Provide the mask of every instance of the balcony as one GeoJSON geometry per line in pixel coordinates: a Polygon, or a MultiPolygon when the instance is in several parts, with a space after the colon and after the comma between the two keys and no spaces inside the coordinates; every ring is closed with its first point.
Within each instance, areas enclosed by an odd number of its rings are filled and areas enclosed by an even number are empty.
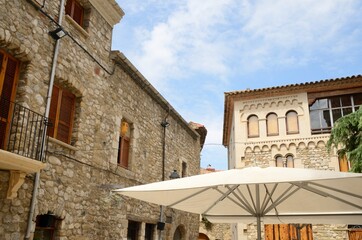
{"type": "Polygon", "coordinates": [[[10,171],[9,186],[7,197],[9,199],[16,197],[17,191],[24,181],[26,174],[38,172],[45,167],[45,153],[42,149],[46,150],[47,144],[47,138],[45,132],[45,127],[46,121],[45,117],[19,104],[0,98],[0,169],[10,171]]]}

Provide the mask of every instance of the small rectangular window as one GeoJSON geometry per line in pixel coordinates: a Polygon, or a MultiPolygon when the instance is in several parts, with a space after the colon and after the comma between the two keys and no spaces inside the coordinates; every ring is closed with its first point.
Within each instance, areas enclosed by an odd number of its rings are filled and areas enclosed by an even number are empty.
{"type": "Polygon", "coordinates": [[[128,240],[138,240],[139,233],[140,227],[140,223],[138,222],[129,220],[128,222],[127,239],[128,240]]]}
{"type": "Polygon", "coordinates": [[[75,0],[67,0],[67,2],[65,8],[65,13],[68,15],[76,22],[81,26],[84,27],[83,21],[84,15],[84,8],[75,0]]]}
{"type": "Polygon", "coordinates": [[[128,169],[129,165],[130,145],[131,137],[131,133],[130,124],[124,119],[122,119],[121,123],[119,140],[118,155],[117,159],[117,163],[121,166],[128,169]]]}

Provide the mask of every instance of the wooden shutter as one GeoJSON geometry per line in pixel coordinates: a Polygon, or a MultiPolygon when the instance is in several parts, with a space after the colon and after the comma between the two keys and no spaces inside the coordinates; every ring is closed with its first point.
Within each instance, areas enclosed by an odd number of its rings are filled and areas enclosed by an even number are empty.
{"type": "Polygon", "coordinates": [[[53,86],[53,88],[51,102],[49,116],[49,124],[47,130],[47,132],[48,136],[53,137],[55,137],[56,134],[55,131],[57,123],[56,122],[56,118],[58,109],[59,95],[59,89],[57,86],[53,86]]]}
{"type": "Polygon", "coordinates": [[[12,114],[12,110],[10,101],[14,101],[15,97],[16,89],[16,84],[18,76],[19,70],[19,61],[12,57],[1,51],[0,52],[0,92],[1,96],[0,109],[0,148],[5,148],[5,140],[7,137],[9,125],[11,118],[12,114]]]}
{"type": "Polygon", "coordinates": [[[72,18],[81,26],[83,26],[83,18],[84,10],[83,8],[78,2],[74,1],[73,11],[73,15],[72,18]]]}
{"type": "Polygon", "coordinates": [[[52,96],[50,109],[49,116],[50,126],[48,126],[48,135],[66,143],[70,143],[73,124],[75,104],[75,96],[71,93],[56,86],[54,86],[52,96]]]}
{"type": "Polygon", "coordinates": [[[60,108],[59,115],[59,119],[57,131],[57,139],[67,143],[70,143],[72,130],[75,100],[75,96],[71,93],[67,91],[63,90],[62,92],[60,108]]]}
{"type": "Polygon", "coordinates": [[[130,139],[126,137],[121,137],[121,156],[120,165],[126,168],[128,167],[129,154],[130,144],[130,139]]]}
{"type": "Polygon", "coordinates": [[[65,13],[69,15],[70,16],[72,16],[72,9],[73,1],[75,0],[67,0],[65,7],[65,13]]]}
{"type": "Polygon", "coordinates": [[[65,7],[65,12],[76,22],[81,26],[83,26],[83,23],[84,9],[77,1],[73,0],[68,0],[65,7]]]}
{"type": "MultiPolygon", "coordinates": [[[[265,240],[293,240],[297,239],[297,233],[298,229],[293,225],[291,224],[268,224],[264,225],[265,236],[265,240]]],[[[312,224],[308,224],[301,228],[300,231],[300,239],[303,240],[313,240],[312,228],[312,224]]]]}

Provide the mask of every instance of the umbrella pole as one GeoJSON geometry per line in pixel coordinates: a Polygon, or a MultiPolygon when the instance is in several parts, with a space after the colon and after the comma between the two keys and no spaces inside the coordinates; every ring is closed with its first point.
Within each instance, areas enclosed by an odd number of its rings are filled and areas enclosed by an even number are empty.
{"type": "Polygon", "coordinates": [[[257,240],[261,240],[261,218],[258,214],[257,219],[257,240]]]}

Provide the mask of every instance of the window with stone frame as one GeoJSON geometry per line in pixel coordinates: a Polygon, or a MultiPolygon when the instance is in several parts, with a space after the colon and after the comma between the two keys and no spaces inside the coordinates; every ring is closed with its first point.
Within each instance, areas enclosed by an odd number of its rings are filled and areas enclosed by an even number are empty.
{"type": "Polygon", "coordinates": [[[11,55],[0,49],[0,148],[5,150],[6,146],[6,140],[8,136],[12,114],[12,108],[10,102],[15,102],[16,89],[19,72],[20,61],[13,57],[11,55]]]}
{"type": "Polygon", "coordinates": [[[187,163],[186,162],[182,162],[182,168],[181,177],[187,177],[187,163]]]}
{"type": "Polygon", "coordinates": [[[54,85],[52,94],[50,110],[49,115],[49,122],[47,134],[49,136],[59,140],[65,143],[69,144],[71,143],[71,139],[74,120],[75,104],[76,96],[66,89],[62,88],[59,86],[54,85]]]}
{"type": "Polygon", "coordinates": [[[123,119],[122,118],[119,136],[119,143],[117,160],[117,164],[125,168],[128,168],[129,166],[130,147],[131,139],[131,125],[127,120],[123,119]]]}
{"type": "Polygon", "coordinates": [[[156,225],[154,224],[146,223],[145,228],[145,240],[154,240],[154,237],[156,225]]]}
{"type": "Polygon", "coordinates": [[[84,28],[84,20],[85,10],[81,4],[76,0],[67,0],[65,7],[65,13],[71,17],[74,21],[82,27],[84,28]]]}
{"type": "Polygon", "coordinates": [[[138,240],[140,232],[141,224],[140,222],[136,222],[136,221],[129,220],[128,223],[127,236],[127,240],[138,240]]]}
{"type": "Polygon", "coordinates": [[[247,123],[248,133],[248,137],[259,137],[259,120],[257,116],[256,115],[252,115],[248,117],[247,123]]]}
{"type": "Polygon", "coordinates": [[[299,129],[298,116],[297,112],[293,111],[288,111],[286,114],[286,126],[287,134],[297,134],[299,133],[299,129]]]}
{"type": "Polygon", "coordinates": [[[36,218],[36,225],[34,235],[34,240],[55,240],[56,238],[56,232],[61,220],[54,215],[50,213],[39,215],[36,218]]]}
{"type": "Polygon", "coordinates": [[[275,136],[279,135],[278,118],[277,114],[273,113],[269,113],[266,118],[267,130],[267,135],[270,136],[275,136]]]}

